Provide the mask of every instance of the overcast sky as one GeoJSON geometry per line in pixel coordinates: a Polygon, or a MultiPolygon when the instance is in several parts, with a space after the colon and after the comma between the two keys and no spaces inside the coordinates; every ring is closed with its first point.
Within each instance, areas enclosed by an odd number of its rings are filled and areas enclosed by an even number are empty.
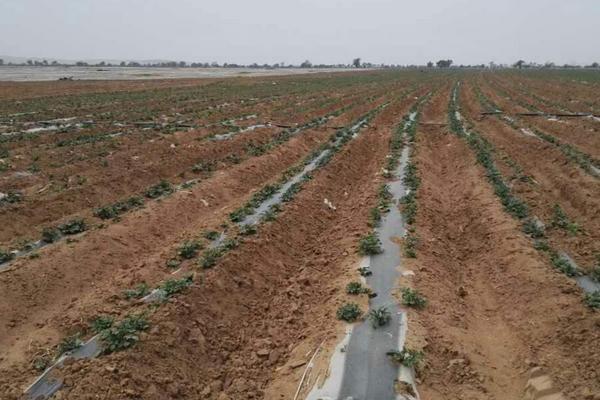
{"type": "Polygon", "coordinates": [[[600,0],[292,0],[0,0],[0,54],[23,57],[42,57],[68,59],[162,59],[209,62],[264,63],[298,63],[307,58],[314,63],[349,63],[355,56],[376,63],[410,64],[450,58],[459,64],[498,62],[512,63],[520,58],[539,62],[576,63],[600,62],[600,0]]]}

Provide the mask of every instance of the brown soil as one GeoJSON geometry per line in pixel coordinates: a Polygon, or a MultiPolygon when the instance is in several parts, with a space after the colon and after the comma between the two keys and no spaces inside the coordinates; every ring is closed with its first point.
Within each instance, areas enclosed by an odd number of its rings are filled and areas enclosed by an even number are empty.
{"type": "MultiPolygon", "coordinates": [[[[600,337],[598,326],[600,319],[582,305],[579,291],[569,279],[552,271],[550,266],[534,251],[529,240],[522,235],[517,222],[504,212],[467,144],[441,127],[421,125],[418,132],[418,164],[422,185],[418,192],[419,208],[416,227],[421,240],[418,250],[418,259],[411,264],[416,273],[415,284],[429,300],[427,308],[410,316],[425,328],[427,343],[424,348],[427,362],[420,375],[419,391],[423,399],[521,399],[527,377],[527,371],[534,365],[541,365],[569,398],[580,399],[583,393],[600,392],[597,376],[600,337]]],[[[437,119],[446,114],[444,100],[440,99],[426,111],[423,120],[437,119]]]]}
{"type": "MultiPolygon", "coordinates": [[[[41,352],[53,352],[61,339],[78,331],[90,338],[89,320],[98,315],[109,314],[119,319],[131,313],[147,312],[150,325],[133,349],[66,365],[60,372],[66,382],[56,399],[292,399],[309,358],[319,349],[309,383],[325,374],[331,353],[347,326],[334,319],[337,307],[348,300],[344,286],[356,277],[358,238],[368,231],[369,210],[375,206],[393,130],[421,94],[438,87],[421,116],[414,156],[420,177],[416,231],[420,239],[416,259],[407,263],[416,276],[400,284],[415,287],[429,299],[427,308],[409,312],[409,345],[424,350],[426,362],[420,370],[417,384],[422,399],[509,400],[522,398],[530,368],[540,366],[569,399],[600,399],[600,315],[582,304],[582,292],[571,279],[557,272],[522,232],[519,222],[506,213],[466,141],[448,132],[447,119],[452,76],[414,71],[376,71],[367,73],[197,81],[89,83],[0,84],[7,89],[0,100],[2,114],[38,108],[43,117],[68,116],[69,106],[96,115],[112,110],[118,120],[138,120],[145,115],[185,115],[202,125],[256,111],[260,120],[304,122],[349,104],[354,106],[322,128],[308,130],[260,156],[243,158],[239,164],[222,163],[198,184],[79,235],[40,250],[38,258],[19,258],[0,278],[0,398],[17,400],[38,374],[32,363],[41,352]],[[195,273],[193,286],[156,308],[125,299],[122,292],[144,281],[152,287],[175,275],[165,265],[180,244],[220,225],[257,190],[278,180],[282,173],[328,140],[335,126],[344,126],[388,99],[393,101],[360,134],[316,172],[273,222],[262,224],[256,234],[222,257],[213,269],[201,270],[193,259],[182,263],[183,271],[195,273]],[[337,208],[328,208],[326,198],[337,208]]],[[[93,207],[137,192],[164,177],[176,182],[191,178],[190,167],[200,159],[220,160],[243,149],[251,141],[263,143],[282,127],[250,132],[225,142],[196,141],[214,130],[201,128],[173,134],[132,132],[114,150],[112,167],[102,170],[93,146],[77,146],[86,158],[55,169],[71,176],[84,173],[99,189],[79,188],[64,192],[72,195],[37,193],[32,188],[44,181],[21,186],[33,193],[21,206],[0,205],[1,242],[38,232],[43,225],[77,215],[89,217],[93,207]],[[134,165],[132,156],[142,156],[134,165]]],[[[514,103],[499,98],[492,82],[516,86],[521,77],[465,75],[460,98],[463,113],[496,149],[494,157],[514,192],[528,203],[532,212],[548,223],[555,202],[585,231],[574,237],[554,228],[547,232],[552,246],[568,251],[584,268],[591,268],[600,238],[599,186],[595,180],[570,161],[554,146],[524,135],[492,117],[480,118],[480,107],[471,87],[475,80],[489,96],[509,107],[514,103]],[[516,179],[515,162],[533,180],[529,183],[516,179]]],[[[591,136],[556,130],[556,136],[582,148],[591,136]]],[[[33,140],[42,160],[53,159],[47,153],[52,137],[33,140]]],[[[545,96],[564,100],[543,84],[521,78],[545,96]]],[[[16,123],[42,119],[27,115],[16,123]]],[[[24,168],[32,158],[14,161],[24,168]]],[[[21,152],[27,142],[9,148],[21,152]]],[[[581,86],[563,83],[573,90],[581,86]]]]}
{"type": "MultiPolygon", "coordinates": [[[[549,225],[553,217],[553,209],[556,203],[565,211],[568,217],[582,227],[583,232],[577,235],[571,235],[560,229],[549,229],[548,234],[550,239],[558,248],[569,252],[583,269],[590,269],[594,264],[596,255],[600,250],[600,203],[600,187],[597,179],[589,175],[568,159],[553,145],[536,138],[527,136],[494,117],[477,120],[475,103],[476,99],[471,90],[463,90],[461,98],[465,114],[471,117],[477,131],[490,141],[501,154],[505,154],[522,168],[524,174],[531,177],[532,182],[526,182],[515,178],[511,183],[516,194],[530,205],[533,214],[549,225]]],[[[507,165],[501,165],[505,176],[511,176],[513,173],[507,165]]]]}
{"type": "Polygon", "coordinates": [[[336,278],[356,260],[355,249],[357,237],[365,231],[368,205],[375,203],[377,176],[388,150],[387,142],[393,126],[408,108],[406,102],[389,107],[371,123],[372,128],[368,129],[339,153],[324,169],[319,171],[274,223],[264,226],[257,235],[223,259],[218,267],[205,273],[187,295],[159,309],[152,317],[153,328],[135,352],[126,352],[68,368],[70,389],[64,392],[70,398],[86,398],[91,385],[103,386],[102,393],[111,393],[111,398],[126,398],[131,391],[148,399],[158,399],[169,395],[184,398],[217,398],[221,390],[236,398],[251,398],[259,396],[274,369],[285,362],[296,343],[308,338],[321,340],[334,312],[339,294],[336,278]],[[127,385],[123,385],[123,376],[105,373],[105,365],[119,365],[118,371],[128,371],[127,385]],[[338,210],[333,211],[323,204],[324,197],[331,200],[338,210]],[[89,373],[94,370],[100,371],[100,378],[89,373]]]}

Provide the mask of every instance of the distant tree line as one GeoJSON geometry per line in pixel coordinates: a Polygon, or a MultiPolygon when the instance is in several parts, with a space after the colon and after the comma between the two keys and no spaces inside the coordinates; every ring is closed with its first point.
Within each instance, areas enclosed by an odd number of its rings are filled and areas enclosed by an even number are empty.
{"type": "Polygon", "coordinates": [[[127,67],[150,68],[253,68],[260,69],[299,68],[311,68],[315,69],[330,68],[426,68],[430,69],[435,68],[443,69],[450,68],[476,68],[481,69],[486,68],[547,69],[559,69],[578,68],[599,69],[600,65],[596,62],[586,66],[566,64],[559,66],[552,62],[542,64],[520,60],[511,65],[494,63],[469,65],[455,65],[452,59],[442,59],[435,62],[429,61],[426,66],[414,64],[407,65],[393,64],[378,64],[367,62],[361,62],[361,58],[354,58],[350,64],[314,64],[307,60],[297,65],[282,62],[271,64],[266,63],[238,64],[234,63],[202,62],[169,61],[152,63],[143,63],[135,61],[122,61],[118,63],[112,63],[103,61],[96,63],[91,63],[80,61],[73,63],[61,63],[55,60],[51,61],[43,60],[28,60],[22,63],[5,62],[0,58],[0,66],[33,66],[37,67],[58,66],[67,67],[71,66],[100,68],[105,67],[127,67]]]}

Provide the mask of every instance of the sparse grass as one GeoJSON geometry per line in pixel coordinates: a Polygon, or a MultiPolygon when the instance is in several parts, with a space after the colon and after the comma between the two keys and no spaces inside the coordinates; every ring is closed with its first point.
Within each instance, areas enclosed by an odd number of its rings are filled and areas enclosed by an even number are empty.
{"type": "Polygon", "coordinates": [[[215,231],[205,231],[203,234],[204,238],[205,238],[210,241],[213,241],[219,238],[220,234],[219,232],[215,231]]]}
{"type": "Polygon", "coordinates": [[[147,295],[150,291],[149,286],[144,282],[143,282],[139,284],[133,289],[129,289],[124,292],[126,299],[138,299],[143,297],[147,295]]]}
{"type": "Polygon", "coordinates": [[[146,319],[145,315],[130,315],[119,323],[103,330],[100,333],[100,339],[104,345],[103,352],[104,354],[108,354],[126,349],[132,347],[139,339],[139,332],[147,329],[149,325],[146,319]]]}
{"type": "Polygon", "coordinates": [[[337,311],[336,316],[339,320],[342,320],[348,322],[353,322],[360,318],[362,312],[358,304],[354,303],[347,303],[340,307],[337,311]]]}
{"type": "Polygon", "coordinates": [[[13,259],[14,259],[15,255],[11,252],[3,249],[0,249],[0,264],[10,261],[13,259]]]}
{"type": "Polygon", "coordinates": [[[165,180],[161,180],[159,183],[148,188],[144,193],[147,198],[154,199],[164,196],[172,194],[174,190],[173,186],[169,182],[165,180]]]}
{"type": "Polygon", "coordinates": [[[253,235],[257,233],[257,229],[255,225],[251,224],[245,224],[241,226],[240,227],[240,234],[244,236],[246,236],[253,235]]]}
{"type": "Polygon", "coordinates": [[[561,256],[556,252],[552,251],[550,255],[552,264],[554,268],[561,272],[570,277],[574,277],[579,275],[579,273],[571,263],[565,258],[561,256]]]}
{"type": "Polygon", "coordinates": [[[181,264],[181,262],[179,259],[171,258],[173,259],[169,259],[166,263],[166,266],[169,268],[174,269],[178,268],[181,264]]]}
{"type": "Polygon", "coordinates": [[[359,242],[359,253],[362,255],[374,255],[382,253],[383,251],[381,247],[381,243],[379,239],[375,233],[369,233],[361,238],[359,242]]]}
{"type": "Polygon", "coordinates": [[[402,351],[390,351],[385,354],[393,361],[402,365],[408,368],[417,368],[422,361],[424,357],[424,353],[421,351],[413,350],[405,347],[402,351]]]}
{"type": "Polygon", "coordinates": [[[192,168],[192,172],[197,173],[203,173],[201,172],[208,173],[214,171],[215,167],[216,167],[214,162],[212,161],[206,161],[202,162],[202,161],[195,164],[192,168]]]}
{"type": "Polygon", "coordinates": [[[178,280],[176,279],[170,279],[164,282],[159,288],[164,294],[164,297],[167,298],[171,297],[176,294],[181,292],[190,286],[193,282],[193,275],[188,276],[178,280]]]}
{"type": "Polygon", "coordinates": [[[593,309],[600,309],[600,290],[590,293],[586,293],[584,297],[584,303],[589,307],[593,309]]]}
{"type": "Polygon", "coordinates": [[[538,225],[534,219],[530,218],[527,218],[523,223],[522,228],[524,233],[528,235],[532,238],[537,239],[543,238],[545,235],[544,230],[538,225]]]}
{"type": "Polygon", "coordinates": [[[378,195],[378,209],[382,212],[388,212],[390,205],[392,201],[393,197],[392,193],[390,191],[389,185],[383,184],[379,187],[377,197],[378,195]]]}
{"type": "Polygon", "coordinates": [[[8,204],[12,204],[17,203],[22,201],[24,196],[21,192],[11,190],[6,193],[4,197],[0,198],[0,204],[4,203],[8,204]]]}
{"type": "Polygon", "coordinates": [[[346,289],[346,293],[352,295],[357,295],[365,293],[370,293],[370,289],[363,287],[361,283],[359,282],[351,282],[347,284],[346,289]]]}
{"type": "Polygon", "coordinates": [[[195,240],[191,240],[183,243],[178,249],[178,256],[183,259],[191,259],[197,256],[198,252],[202,247],[201,243],[195,240]]]}
{"type": "Polygon", "coordinates": [[[200,259],[199,264],[202,268],[207,269],[212,267],[216,264],[218,260],[224,253],[223,248],[219,247],[211,248],[205,250],[200,259]]]}
{"type": "Polygon", "coordinates": [[[370,209],[369,216],[369,226],[373,228],[377,227],[380,225],[382,217],[380,209],[378,207],[374,207],[370,209]]]}
{"type": "Polygon", "coordinates": [[[422,308],[426,306],[427,302],[426,298],[417,290],[405,287],[401,289],[401,293],[402,303],[407,306],[417,308],[422,308]]]}
{"type": "Polygon", "coordinates": [[[52,243],[58,240],[61,236],[61,235],[60,231],[56,228],[55,228],[48,227],[43,229],[42,234],[42,241],[46,243],[52,243]]]}
{"type": "Polygon", "coordinates": [[[63,338],[59,344],[57,348],[57,355],[59,356],[63,354],[74,350],[82,346],[83,344],[79,333],[63,338]]]}
{"type": "Polygon", "coordinates": [[[98,317],[97,317],[93,320],[92,321],[90,325],[91,328],[94,333],[100,333],[100,332],[113,326],[114,322],[114,317],[110,316],[100,316],[98,317]]]}
{"type": "Polygon", "coordinates": [[[416,253],[416,248],[419,243],[419,238],[414,232],[414,230],[410,229],[409,230],[404,241],[404,253],[406,257],[411,258],[416,258],[417,254],[416,253]]]}
{"type": "Polygon", "coordinates": [[[368,317],[374,329],[387,325],[391,319],[391,314],[387,307],[383,306],[378,308],[374,309],[369,312],[368,317]]]}
{"type": "Polygon", "coordinates": [[[94,213],[95,216],[102,219],[108,219],[115,218],[122,214],[139,207],[143,205],[143,199],[138,196],[133,196],[125,200],[117,202],[111,205],[104,206],[95,210],[94,213]]]}
{"type": "Polygon", "coordinates": [[[579,225],[571,221],[570,220],[562,208],[556,203],[553,208],[553,217],[551,222],[551,226],[559,228],[564,230],[568,232],[573,235],[579,234],[580,229],[579,225]]]}

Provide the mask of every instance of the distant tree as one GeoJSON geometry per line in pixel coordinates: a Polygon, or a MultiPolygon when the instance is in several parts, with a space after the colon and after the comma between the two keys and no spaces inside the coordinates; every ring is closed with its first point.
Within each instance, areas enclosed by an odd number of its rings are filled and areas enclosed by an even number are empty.
{"type": "Polygon", "coordinates": [[[82,67],[83,66],[88,66],[88,63],[83,61],[79,61],[74,65],[82,67]]]}
{"type": "Polygon", "coordinates": [[[525,63],[525,61],[523,60],[519,60],[512,66],[519,69],[522,69],[525,63]]]}
{"type": "Polygon", "coordinates": [[[126,66],[126,62],[125,61],[121,61],[119,65],[122,67],[125,67],[126,66]]]}
{"type": "Polygon", "coordinates": [[[185,67],[186,67],[186,63],[185,61],[181,61],[178,63],[178,67],[182,68],[185,67]]]}
{"type": "Polygon", "coordinates": [[[27,65],[33,66],[31,65],[33,65],[33,61],[31,60],[27,60],[27,65]]]}
{"type": "Polygon", "coordinates": [[[58,65],[58,61],[57,60],[53,60],[51,63],[52,66],[56,66],[58,65]]]}
{"type": "Polygon", "coordinates": [[[354,59],[353,60],[352,65],[356,68],[360,68],[361,66],[361,58],[356,58],[354,59]]]}
{"type": "Polygon", "coordinates": [[[553,68],[555,67],[555,63],[551,62],[547,62],[544,64],[544,68],[553,68]]]}
{"type": "Polygon", "coordinates": [[[4,60],[2,59],[0,59],[0,66],[4,65],[4,60]]]}
{"type": "Polygon", "coordinates": [[[432,61],[430,61],[427,63],[427,67],[429,68],[432,68],[434,65],[432,61]]]}
{"type": "MultiPolygon", "coordinates": [[[[591,68],[599,68],[599,66],[600,66],[598,62],[595,62],[591,64],[591,68]]],[[[1,66],[1,62],[0,64],[1,66]]]]}
{"type": "Polygon", "coordinates": [[[453,61],[454,60],[449,59],[447,60],[440,60],[436,63],[438,68],[448,68],[452,65],[453,61]]]}
{"type": "Polygon", "coordinates": [[[305,60],[300,66],[300,68],[310,68],[312,67],[312,63],[308,60],[305,60]]]}

